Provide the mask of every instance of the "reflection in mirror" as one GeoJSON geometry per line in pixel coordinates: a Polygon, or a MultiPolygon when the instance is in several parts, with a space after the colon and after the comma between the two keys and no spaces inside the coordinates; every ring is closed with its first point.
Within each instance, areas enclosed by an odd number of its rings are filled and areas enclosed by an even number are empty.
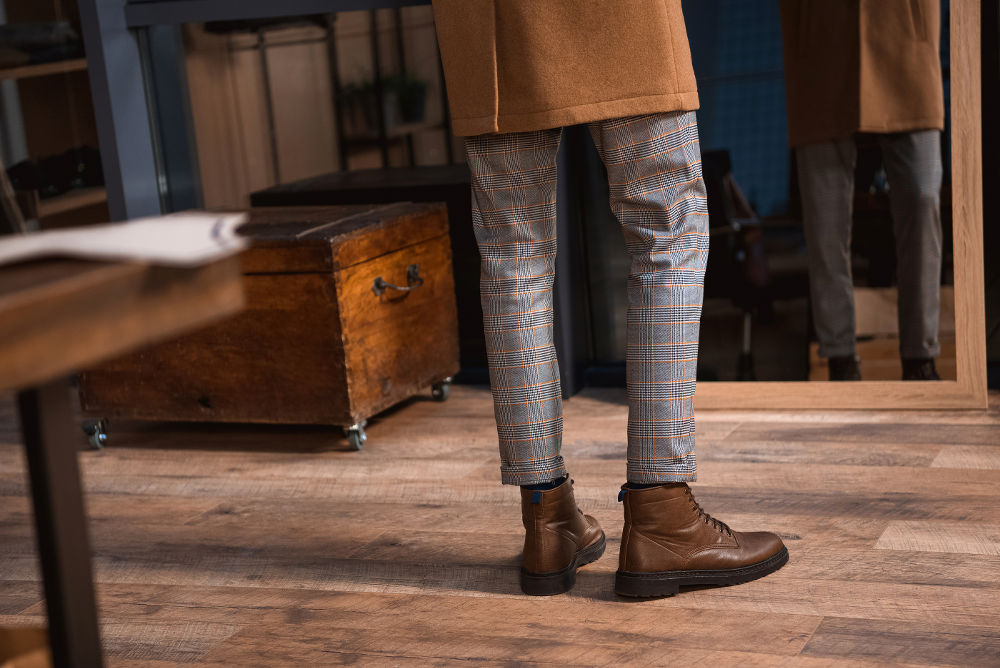
{"type": "MultiPolygon", "coordinates": [[[[947,115],[948,63],[947,0],[839,0],[830,3],[807,0],[684,0],[684,10],[701,102],[699,117],[711,231],[699,365],[699,380],[882,380],[955,378],[954,314],[951,281],[951,213],[947,115]]],[[[618,232],[611,220],[585,220],[591,286],[592,340],[597,359],[611,365],[622,358],[625,268],[607,249],[618,232]]]]}
{"type": "Polygon", "coordinates": [[[895,0],[818,3],[801,0],[781,0],[789,144],[794,147],[808,260],[811,308],[819,355],[828,361],[829,380],[860,380],[851,244],[852,212],[857,185],[876,195],[887,193],[895,243],[898,346],[904,380],[939,380],[934,361],[940,355],[939,326],[942,237],[940,211],[942,172],[941,133],[944,128],[942,71],[939,58],[940,0],[895,0]],[[878,149],[882,160],[870,162],[859,172],[859,147],[878,149]]]}

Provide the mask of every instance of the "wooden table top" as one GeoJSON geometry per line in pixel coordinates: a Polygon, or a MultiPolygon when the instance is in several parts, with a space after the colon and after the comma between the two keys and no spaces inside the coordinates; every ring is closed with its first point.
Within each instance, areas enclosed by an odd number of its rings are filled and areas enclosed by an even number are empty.
{"type": "Polygon", "coordinates": [[[244,298],[238,257],[230,257],[200,267],[188,268],[154,266],[138,263],[55,260],[21,263],[0,268],[0,391],[20,389],[52,380],[113,357],[196,328],[240,311],[244,298]]]}

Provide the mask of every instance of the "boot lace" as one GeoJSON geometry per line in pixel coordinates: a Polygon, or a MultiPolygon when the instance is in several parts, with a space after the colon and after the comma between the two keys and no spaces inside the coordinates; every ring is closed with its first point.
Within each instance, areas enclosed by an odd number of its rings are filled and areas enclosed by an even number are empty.
{"type": "Polygon", "coordinates": [[[704,511],[700,505],[695,499],[691,490],[688,486],[684,488],[692,504],[692,509],[696,511],[701,519],[718,531],[731,536],[733,535],[731,528],[725,523],[712,517],[711,515],[704,511]]]}

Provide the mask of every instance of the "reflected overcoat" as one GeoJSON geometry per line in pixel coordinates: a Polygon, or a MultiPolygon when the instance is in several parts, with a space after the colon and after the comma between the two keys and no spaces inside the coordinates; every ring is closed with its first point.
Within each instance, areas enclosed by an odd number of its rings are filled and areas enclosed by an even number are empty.
{"type": "Polygon", "coordinates": [[[792,146],[821,142],[862,132],[886,133],[944,128],[944,107],[940,53],[940,0],[781,0],[781,10],[789,139],[792,146]]]}
{"type": "Polygon", "coordinates": [[[535,130],[606,119],[670,111],[697,110],[698,98],[680,0],[432,0],[454,131],[458,136],[535,130]]]}

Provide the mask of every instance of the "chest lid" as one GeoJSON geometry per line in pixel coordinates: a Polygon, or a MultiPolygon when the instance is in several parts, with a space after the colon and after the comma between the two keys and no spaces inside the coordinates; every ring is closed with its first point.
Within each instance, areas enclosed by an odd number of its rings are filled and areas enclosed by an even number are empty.
{"type": "Polygon", "coordinates": [[[335,271],[448,233],[447,211],[444,204],[400,202],[386,205],[371,205],[260,207],[247,210],[249,221],[238,229],[238,233],[251,239],[251,246],[240,256],[244,273],[306,273],[335,271]]]}

